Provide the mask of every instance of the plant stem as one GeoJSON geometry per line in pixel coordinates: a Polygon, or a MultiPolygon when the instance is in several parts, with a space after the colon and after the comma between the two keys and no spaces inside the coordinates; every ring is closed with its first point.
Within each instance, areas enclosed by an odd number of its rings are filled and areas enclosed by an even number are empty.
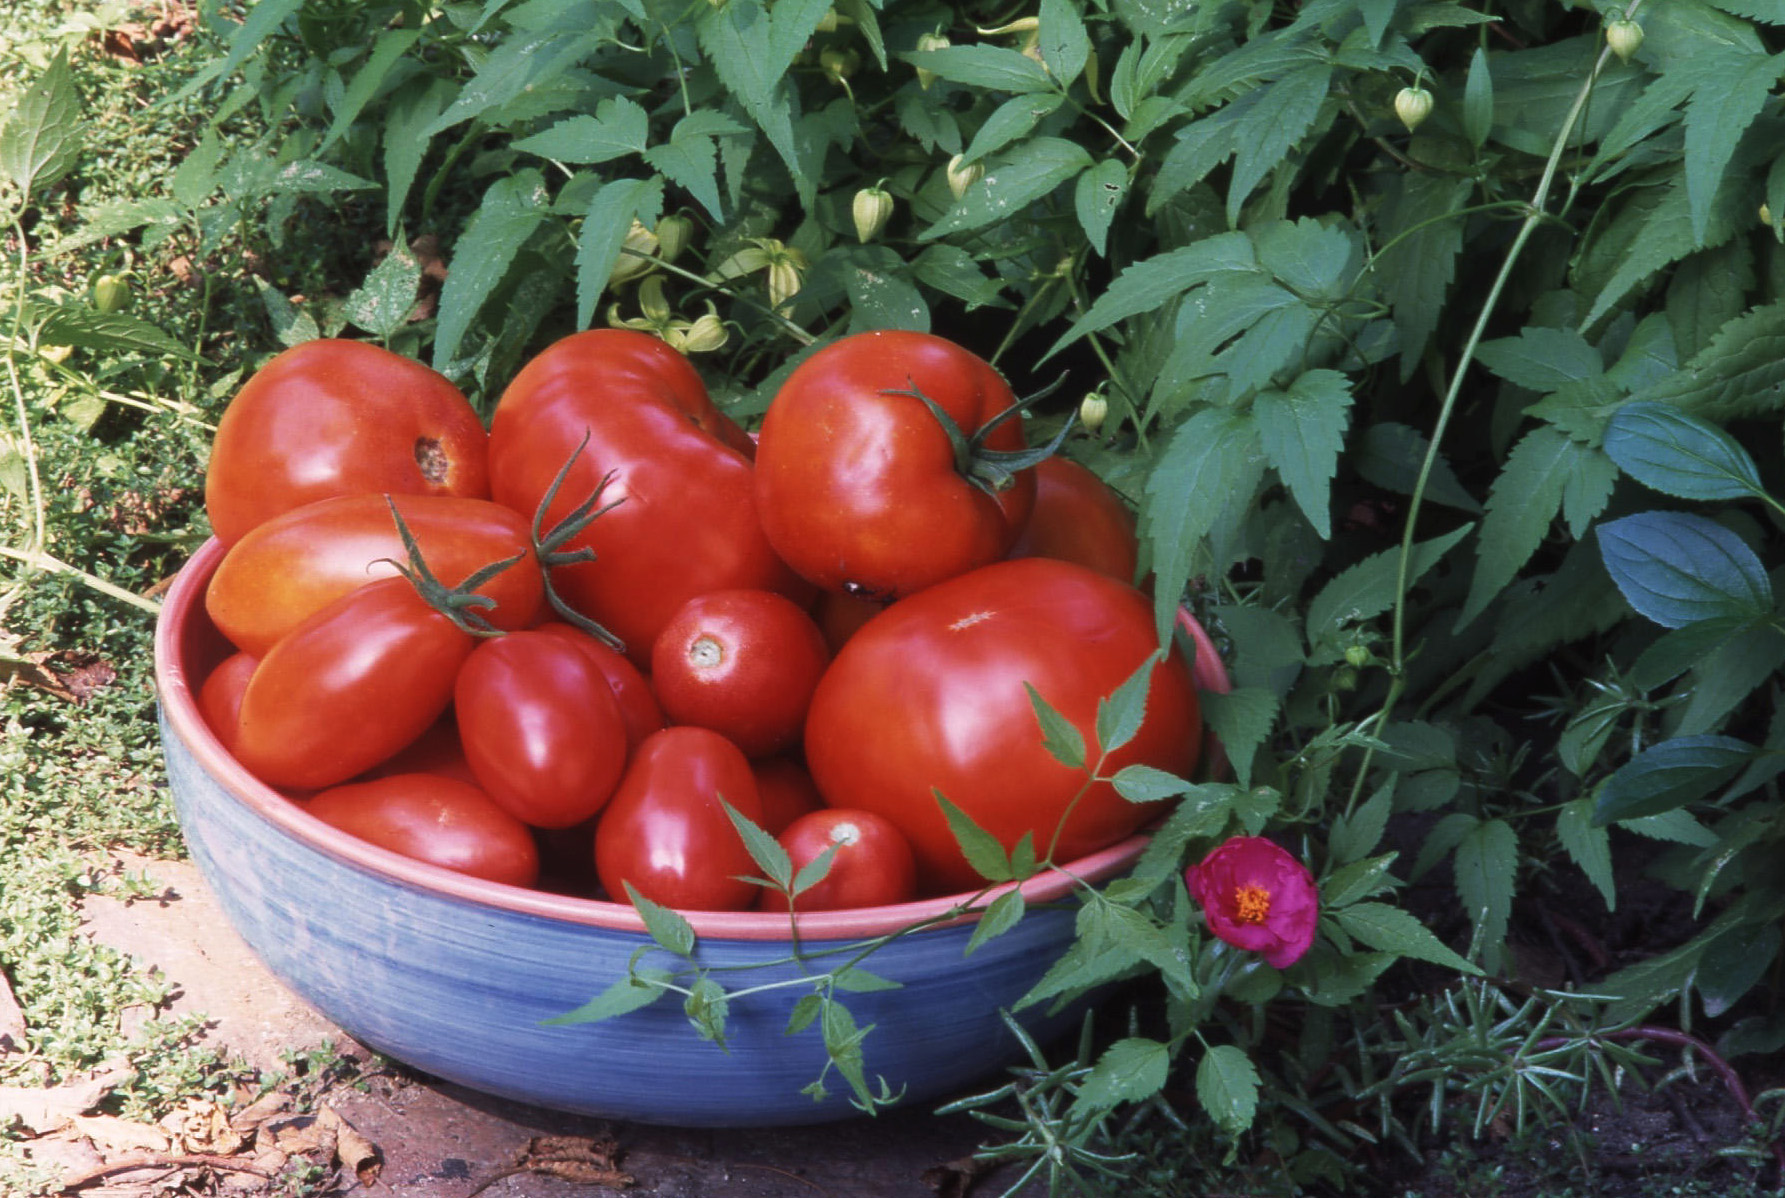
{"type": "Polygon", "coordinates": [[[0,557],[9,558],[46,572],[73,576],[94,590],[135,607],[151,615],[158,615],[162,609],[159,603],[64,562],[38,549],[18,549],[9,545],[0,545],[0,557]]]}

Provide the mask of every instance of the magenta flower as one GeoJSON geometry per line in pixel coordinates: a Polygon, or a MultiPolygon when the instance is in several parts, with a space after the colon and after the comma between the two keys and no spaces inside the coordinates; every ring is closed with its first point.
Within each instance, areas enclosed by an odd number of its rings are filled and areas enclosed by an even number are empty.
{"type": "Polygon", "coordinates": [[[1226,841],[1185,873],[1189,890],[1202,907],[1210,930],[1229,945],[1262,954],[1268,965],[1285,969],[1306,954],[1314,939],[1318,917],[1318,892],[1310,872],[1295,858],[1267,838],[1237,836],[1226,841]]]}

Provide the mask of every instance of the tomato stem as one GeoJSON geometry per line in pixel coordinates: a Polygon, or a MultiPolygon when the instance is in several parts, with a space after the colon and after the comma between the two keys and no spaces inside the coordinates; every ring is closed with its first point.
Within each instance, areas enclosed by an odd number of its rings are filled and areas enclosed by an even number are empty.
{"type": "Polygon", "coordinates": [[[1023,410],[1028,405],[1047,396],[1064,381],[1063,377],[1036,395],[1019,400],[990,418],[969,437],[951,415],[908,378],[909,388],[883,390],[881,394],[909,396],[921,401],[941,426],[952,448],[957,473],[976,488],[994,499],[1014,484],[1016,474],[1037,465],[1055,453],[1073,426],[1075,417],[1071,415],[1056,436],[1047,445],[1012,451],[988,449],[984,443],[991,432],[1023,410]]]}
{"type": "Polygon", "coordinates": [[[623,497],[601,506],[600,499],[616,475],[612,469],[603,475],[589,496],[548,530],[544,528],[545,519],[576,462],[587,446],[589,434],[586,429],[583,438],[552,480],[534,514],[531,526],[531,535],[540,566],[546,597],[554,611],[564,620],[619,652],[626,652],[624,642],[604,627],[573,607],[561,595],[552,582],[552,570],[559,566],[596,561],[597,555],[591,546],[567,550],[563,546],[587,529],[595,520],[623,502],[623,497]]]}
{"type": "Polygon", "coordinates": [[[492,637],[504,634],[482,614],[482,609],[495,608],[497,600],[487,595],[477,593],[476,589],[525,557],[525,552],[486,565],[465,578],[456,586],[448,586],[440,581],[426,564],[418,543],[400,513],[391,494],[384,496],[407,554],[407,562],[384,559],[409,581],[424,601],[451,620],[461,630],[475,637],[492,637]]]}

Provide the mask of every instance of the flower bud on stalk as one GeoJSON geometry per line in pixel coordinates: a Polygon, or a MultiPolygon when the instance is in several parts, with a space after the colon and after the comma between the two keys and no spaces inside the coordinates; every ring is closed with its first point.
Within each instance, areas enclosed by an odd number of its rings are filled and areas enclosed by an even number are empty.
{"type": "Polygon", "coordinates": [[[962,164],[962,155],[956,154],[950,160],[947,167],[947,182],[952,194],[958,201],[970,187],[984,177],[984,168],[982,163],[962,164]]]}
{"type": "Polygon", "coordinates": [[[657,255],[663,262],[673,262],[687,246],[693,234],[693,221],[689,218],[680,214],[663,217],[657,224],[654,232],[658,242],[657,255]]]}
{"type": "Polygon", "coordinates": [[[1628,62],[1641,46],[1644,39],[1644,31],[1640,25],[1630,19],[1617,19],[1606,24],[1605,35],[1607,45],[1622,62],[1628,62]]]}
{"type": "Polygon", "coordinates": [[[859,189],[852,200],[852,218],[859,241],[864,244],[876,238],[887,224],[894,209],[894,199],[891,194],[879,186],[859,189]]]}
{"type": "Polygon", "coordinates": [[[618,285],[645,274],[655,267],[648,256],[656,254],[659,248],[659,240],[656,235],[635,219],[623,241],[622,253],[616,261],[609,279],[609,286],[618,285]]]}
{"type": "Polygon", "coordinates": [[[1394,100],[1394,109],[1397,116],[1410,133],[1428,118],[1433,108],[1435,101],[1431,93],[1423,87],[1418,85],[1402,88],[1394,100]]]}
{"type": "MultiPolygon", "coordinates": [[[[944,35],[932,32],[919,35],[915,48],[920,51],[938,50],[950,46],[952,42],[944,35]]],[[[919,67],[915,71],[922,90],[928,90],[938,76],[934,71],[919,67]]]]}
{"type": "Polygon", "coordinates": [[[98,277],[93,286],[93,301],[95,309],[102,314],[110,314],[118,312],[128,306],[132,295],[129,283],[123,278],[108,273],[98,277]]]}
{"type": "Polygon", "coordinates": [[[1099,431],[1106,420],[1109,406],[1107,398],[1095,391],[1086,395],[1081,402],[1079,410],[1079,421],[1086,430],[1094,434],[1099,431]]]}
{"type": "Polygon", "coordinates": [[[860,63],[860,55],[853,50],[826,49],[819,55],[819,62],[824,73],[837,83],[843,84],[856,73],[860,63]]]}

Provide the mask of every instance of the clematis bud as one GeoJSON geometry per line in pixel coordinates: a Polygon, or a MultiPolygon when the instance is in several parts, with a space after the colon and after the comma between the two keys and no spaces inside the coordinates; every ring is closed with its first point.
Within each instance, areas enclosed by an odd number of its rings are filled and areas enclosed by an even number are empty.
{"type": "Polygon", "coordinates": [[[715,351],[723,347],[729,339],[729,332],[710,303],[707,312],[685,327],[673,329],[666,339],[674,347],[687,354],[694,354],[715,351]]]}
{"type": "Polygon", "coordinates": [[[1606,24],[1605,33],[1607,45],[1622,62],[1628,62],[1641,46],[1644,39],[1644,31],[1640,25],[1630,19],[1617,19],[1606,24]]]}
{"type": "Polygon", "coordinates": [[[860,63],[860,55],[852,49],[843,50],[827,49],[820,53],[819,60],[821,70],[835,82],[844,83],[856,73],[860,63]]]}
{"type": "Polygon", "coordinates": [[[1245,951],[1259,952],[1272,967],[1284,970],[1301,958],[1314,942],[1318,919],[1318,892],[1311,874],[1301,862],[1270,840],[1260,837],[1233,837],[1185,872],[1188,889],[1202,908],[1209,929],[1221,940],[1245,951]]]}
{"type": "MultiPolygon", "coordinates": [[[[939,33],[932,32],[920,35],[916,44],[916,49],[922,51],[938,50],[950,46],[951,42],[946,36],[939,33]]],[[[934,71],[918,67],[916,73],[920,86],[924,90],[928,90],[938,76],[934,71]]]]}
{"type": "Polygon", "coordinates": [[[1108,408],[1108,399],[1095,391],[1084,396],[1079,408],[1079,420],[1086,430],[1092,433],[1099,431],[1107,418],[1108,408]]]}
{"type": "Polygon", "coordinates": [[[1394,100],[1394,109],[1397,116],[1409,131],[1413,131],[1430,115],[1435,102],[1431,93],[1420,85],[1402,88],[1394,100]]]}
{"type": "Polygon", "coordinates": [[[129,281],[115,275],[105,274],[98,277],[93,284],[93,303],[96,310],[102,314],[110,314],[118,312],[128,306],[132,295],[129,281]]]}
{"type": "Polygon", "coordinates": [[[664,262],[673,262],[687,246],[693,233],[693,222],[687,216],[671,215],[663,218],[657,223],[654,233],[658,242],[657,256],[664,262]]]}
{"type": "Polygon", "coordinates": [[[655,255],[659,247],[658,237],[635,219],[623,241],[622,253],[616,261],[609,279],[609,285],[614,286],[631,280],[645,274],[655,268],[649,256],[655,255]]]}
{"type": "Polygon", "coordinates": [[[962,155],[956,154],[950,160],[947,167],[947,181],[951,192],[958,201],[970,187],[984,176],[983,164],[976,162],[969,164],[962,164],[962,155]]]}
{"type": "Polygon", "coordinates": [[[893,213],[895,201],[891,194],[878,186],[858,190],[852,200],[852,218],[859,241],[864,244],[874,239],[885,227],[893,213]]]}

